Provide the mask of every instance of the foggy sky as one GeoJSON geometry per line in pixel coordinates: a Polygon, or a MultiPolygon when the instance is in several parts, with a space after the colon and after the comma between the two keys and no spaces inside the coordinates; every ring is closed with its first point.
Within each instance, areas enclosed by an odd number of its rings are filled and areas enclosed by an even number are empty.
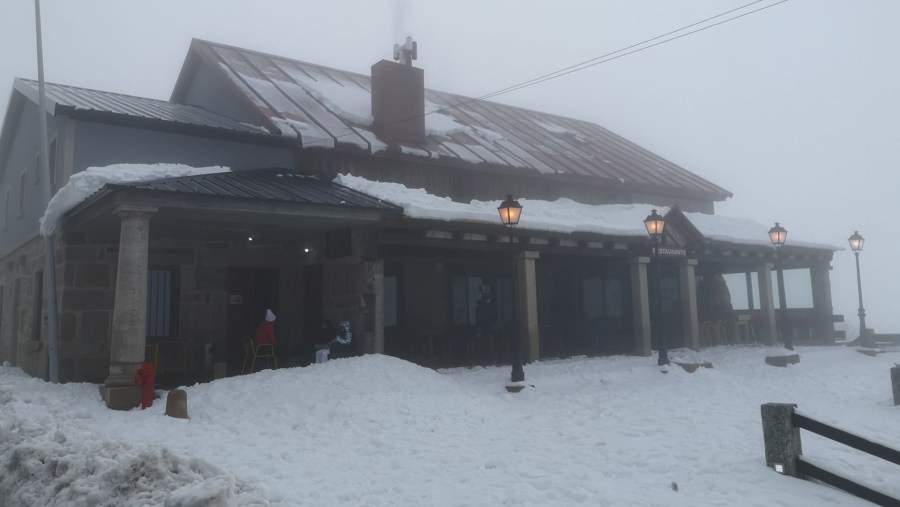
{"type": "MultiPolygon", "coordinates": [[[[767,225],[779,221],[795,237],[844,247],[833,258],[832,284],[835,312],[846,315],[848,334],[855,336],[858,303],[854,262],[846,240],[857,228],[867,241],[861,256],[867,324],[882,332],[900,332],[897,249],[900,231],[891,206],[897,193],[900,135],[898,128],[900,75],[896,50],[900,45],[900,3],[892,0],[792,0],[784,4],[654,48],[492,100],[593,121],[732,191],[736,196],[716,206],[717,214],[749,217],[767,225]]],[[[316,1],[158,0],[154,1],[42,0],[45,72],[48,81],[161,99],[169,98],[192,36],[367,74],[372,63],[391,56],[392,45],[411,33],[420,44],[417,66],[425,69],[426,87],[476,97],[584,61],[750,2],[715,0],[456,0],[451,2],[394,0],[316,1]]],[[[3,0],[0,7],[0,110],[4,115],[13,77],[36,78],[33,0],[3,0]]],[[[752,8],[776,2],[765,0],[752,8]]]]}

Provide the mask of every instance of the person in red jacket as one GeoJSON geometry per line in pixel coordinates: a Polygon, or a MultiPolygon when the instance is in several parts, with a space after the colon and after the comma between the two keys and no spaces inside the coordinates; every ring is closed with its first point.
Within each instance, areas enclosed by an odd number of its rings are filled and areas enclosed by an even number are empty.
{"type": "Polygon", "coordinates": [[[271,345],[274,347],[276,344],[276,339],[274,331],[274,322],[277,318],[271,309],[267,309],[265,319],[258,327],[255,334],[255,341],[257,346],[262,345],[271,345]]]}

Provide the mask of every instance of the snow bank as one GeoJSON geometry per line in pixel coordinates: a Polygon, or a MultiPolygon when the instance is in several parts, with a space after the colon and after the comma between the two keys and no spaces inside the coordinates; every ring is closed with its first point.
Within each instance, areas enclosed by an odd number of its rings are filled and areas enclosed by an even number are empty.
{"type": "Polygon", "coordinates": [[[102,167],[92,167],[72,175],[67,184],[54,195],[47,207],[43,216],[40,220],[40,231],[42,236],[47,236],[56,232],[61,218],[64,214],[79,204],[108,183],[118,183],[148,181],[165,178],[224,172],[231,171],[227,167],[210,167],[196,168],[178,164],[119,164],[102,167]]]}
{"type": "MultiPolygon", "coordinates": [[[[165,418],[162,400],[146,411],[112,412],[104,408],[94,384],[53,385],[25,376],[16,368],[0,367],[0,497],[12,505],[198,505],[545,506],[600,505],[674,506],[869,505],[863,501],[823,485],[782,476],[765,467],[759,405],[768,402],[797,402],[804,414],[900,448],[887,371],[898,360],[897,353],[868,358],[847,347],[798,347],[802,362],[784,369],[764,365],[765,346],[707,348],[700,353],[672,350],[672,357],[708,361],[715,367],[689,374],[678,367],[660,375],[654,358],[616,356],[543,361],[525,366],[527,390],[512,396],[504,390],[510,367],[462,368],[437,372],[390,357],[375,355],[225,379],[186,388],[191,420],[165,418]]],[[[894,465],[803,433],[804,455],[899,497],[894,465]]]]}
{"type": "MultiPolygon", "coordinates": [[[[146,411],[112,412],[104,408],[94,384],[51,385],[8,367],[0,367],[0,497],[11,505],[199,505],[536,506],[706,506],[839,505],[852,507],[870,504],[826,486],[779,475],[765,466],[759,405],[768,402],[796,402],[804,414],[900,448],[887,371],[899,358],[896,352],[869,358],[847,347],[797,347],[802,362],[785,369],[764,365],[765,346],[706,348],[698,354],[674,349],[671,356],[707,361],[715,367],[690,374],[679,368],[660,375],[654,358],[614,356],[543,361],[525,366],[527,390],[513,396],[504,390],[510,367],[462,368],[437,372],[391,357],[374,355],[230,378],[186,388],[191,420],[165,418],[162,399],[146,411]]],[[[803,433],[804,456],[900,497],[894,465],[803,433]]]]}
{"type": "Polygon", "coordinates": [[[29,377],[16,368],[0,367],[0,491],[0,505],[79,506],[127,506],[164,505],[168,507],[255,505],[269,505],[257,486],[242,481],[204,460],[193,457],[183,458],[165,446],[148,446],[139,439],[128,438],[127,427],[134,415],[107,411],[103,406],[96,385],[80,384],[54,385],[29,377]],[[124,432],[112,439],[104,429],[107,424],[124,432]]]}

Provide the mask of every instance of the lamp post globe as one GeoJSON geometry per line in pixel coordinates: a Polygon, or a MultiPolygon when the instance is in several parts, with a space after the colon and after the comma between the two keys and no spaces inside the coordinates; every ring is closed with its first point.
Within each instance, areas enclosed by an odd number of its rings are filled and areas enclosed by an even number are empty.
{"type": "Polygon", "coordinates": [[[767,232],[773,245],[777,248],[779,248],[785,244],[788,231],[781,226],[777,221],[774,226],[767,232]]]}
{"type": "Polygon", "coordinates": [[[859,234],[858,231],[854,231],[854,234],[849,237],[848,240],[852,251],[859,253],[863,248],[865,241],[864,237],[859,234]]]}
{"type": "Polygon", "coordinates": [[[666,223],[664,218],[658,214],[656,209],[652,209],[651,214],[643,221],[647,231],[653,243],[653,263],[654,301],[651,326],[651,336],[656,335],[658,342],[658,365],[661,366],[669,365],[668,352],[665,334],[661,330],[661,306],[660,301],[661,297],[660,282],[659,244],[660,244],[666,223]]]}
{"type": "Polygon", "coordinates": [[[651,213],[644,221],[645,226],[649,235],[654,241],[658,241],[661,239],[666,223],[664,218],[657,213],[657,210],[653,209],[651,213]]]}
{"type": "Polygon", "coordinates": [[[503,225],[513,227],[517,225],[522,211],[522,205],[517,201],[513,199],[512,195],[507,195],[507,197],[498,207],[498,211],[503,225]]]}
{"type": "Polygon", "coordinates": [[[859,308],[858,312],[860,329],[859,334],[861,344],[865,346],[871,345],[865,322],[865,314],[861,284],[859,256],[860,252],[864,246],[865,240],[856,230],[848,239],[851,249],[854,253],[855,257],[858,290],[859,308]]]}
{"type": "Polygon", "coordinates": [[[775,249],[776,257],[777,281],[780,305],[778,329],[782,340],[786,349],[793,350],[792,340],[787,326],[786,299],[782,263],[782,258],[781,249],[784,245],[786,241],[788,231],[777,222],[768,232],[769,238],[775,249]]]}
{"type": "Polygon", "coordinates": [[[513,228],[518,224],[523,208],[519,202],[513,199],[512,195],[507,195],[506,199],[498,206],[498,210],[502,224],[510,229],[509,240],[511,263],[512,261],[511,281],[513,309],[511,316],[512,320],[509,331],[512,353],[511,364],[512,362],[511,383],[524,382],[524,371],[522,363],[520,347],[520,339],[517,335],[518,307],[518,294],[516,264],[513,242],[513,228]]]}

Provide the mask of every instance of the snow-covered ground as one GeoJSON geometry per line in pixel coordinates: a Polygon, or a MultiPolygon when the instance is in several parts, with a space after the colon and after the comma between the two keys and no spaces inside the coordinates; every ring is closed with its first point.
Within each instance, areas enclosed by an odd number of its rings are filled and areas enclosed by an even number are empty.
{"type": "MultiPolygon", "coordinates": [[[[786,369],[764,365],[765,348],[724,346],[697,353],[675,351],[672,356],[711,361],[715,368],[688,373],[675,366],[666,376],[659,372],[652,357],[571,358],[526,365],[527,389],[515,395],[505,391],[509,367],[433,371],[391,357],[374,355],[230,378],[187,388],[190,421],[165,417],[163,399],[146,411],[112,412],[104,407],[95,384],[54,385],[28,377],[16,368],[0,367],[0,504],[10,506],[187,505],[518,506],[676,506],[871,505],[825,485],[779,475],[765,466],[759,406],[766,402],[792,402],[809,415],[900,449],[900,407],[892,406],[889,370],[900,358],[897,352],[868,357],[848,347],[798,347],[802,362],[786,369]]],[[[803,432],[804,456],[900,498],[899,467],[803,432]]]]}

